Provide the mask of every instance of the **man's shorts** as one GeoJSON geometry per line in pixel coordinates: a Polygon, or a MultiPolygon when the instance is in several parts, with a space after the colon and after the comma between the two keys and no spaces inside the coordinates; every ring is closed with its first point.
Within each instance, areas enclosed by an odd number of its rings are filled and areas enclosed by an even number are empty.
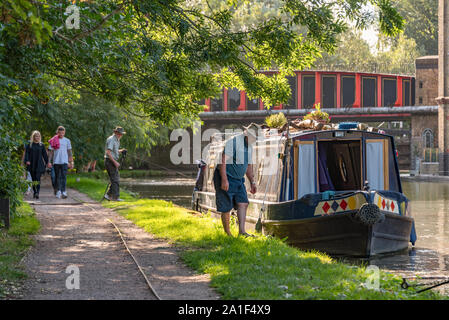
{"type": "Polygon", "coordinates": [[[214,175],[213,179],[216,192],[216,203],[217,211],[223,213],[231,211],[232,208],[237,209],[237,203],[249,203],[247,193],[244,182],[244,178],[240,179],[235,179],[228,176],[229,187],[228,191],[221,189],[221,176],[218,169],[214,170],[214,175]]]}

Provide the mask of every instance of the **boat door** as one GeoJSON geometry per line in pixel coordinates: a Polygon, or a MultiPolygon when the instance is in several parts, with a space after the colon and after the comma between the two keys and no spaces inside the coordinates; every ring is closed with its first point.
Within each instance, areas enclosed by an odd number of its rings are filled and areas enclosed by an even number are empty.
{"type": "Polygon", "coordinates": [[[371,190],[389,190],[389,160],[388,162],[389,154],[389,139],[366,139],[366,179],[369,183],[371,190]]]}

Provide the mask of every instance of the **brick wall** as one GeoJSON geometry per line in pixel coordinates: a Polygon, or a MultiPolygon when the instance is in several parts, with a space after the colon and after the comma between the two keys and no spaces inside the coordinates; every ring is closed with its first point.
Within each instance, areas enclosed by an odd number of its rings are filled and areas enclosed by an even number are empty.
{"type": "Polygon", "coordinates": [[[436,105],[435,99],[438,95],[438,56],[428,56],[417,58],[415,64],[416,64],[415,99],[415,105],[429,106],[436,105]]]}

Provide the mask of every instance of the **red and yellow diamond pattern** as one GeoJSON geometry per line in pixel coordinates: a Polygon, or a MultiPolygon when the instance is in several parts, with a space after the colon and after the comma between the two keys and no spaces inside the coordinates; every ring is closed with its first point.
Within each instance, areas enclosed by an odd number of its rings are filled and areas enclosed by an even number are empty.
{"type": "Polygon", "coordinates": [[[388,212],[395,213],[399,214],[399,206],[397,201],[386,198],[376,193],[374,197],[374,204],[376,204],[380,209],[380,210],[388,212]]]}
{"type": "Polygon", "coordinates": [[[366,203],[365,197],[361,194],[356,194],[346,198],[335,200],[322,201],[318,203],[317,207],[316,207],[314,215],[316,216],[321,215],[329,215],[341,212],[356,210],[360,208],[362,204],[366,203]]]}

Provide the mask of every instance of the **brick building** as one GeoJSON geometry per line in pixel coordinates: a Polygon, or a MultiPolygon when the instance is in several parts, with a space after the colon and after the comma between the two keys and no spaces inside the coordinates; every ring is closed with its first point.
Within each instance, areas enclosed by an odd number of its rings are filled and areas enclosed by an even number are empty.
{"type": "MultiPolygon", "coordinates": [[[[420,115],[411,118],[411,147],[412,159],[416,157],[420,158],[422,162],[419,170],[423,173],[431,173],[436,174],[438,169],[436,163],[438,160],[438,115],[420,115]]],[[[415,105],[420,106],[433,106],[437,105],[436,99],[438,96],[438,56],[425,56],[416,59],[415,92],[415,105]]]]}
{"type": "Polygon", "coordinates": [[[417,58],[415,63],[416,69],[416,81],[415,83],[416,87],[415,91],[416,95],[415,104],[418,105],[429,106],[436,105],[435,99],[438,95],[438,56],[426,56],[417,58]]]}

